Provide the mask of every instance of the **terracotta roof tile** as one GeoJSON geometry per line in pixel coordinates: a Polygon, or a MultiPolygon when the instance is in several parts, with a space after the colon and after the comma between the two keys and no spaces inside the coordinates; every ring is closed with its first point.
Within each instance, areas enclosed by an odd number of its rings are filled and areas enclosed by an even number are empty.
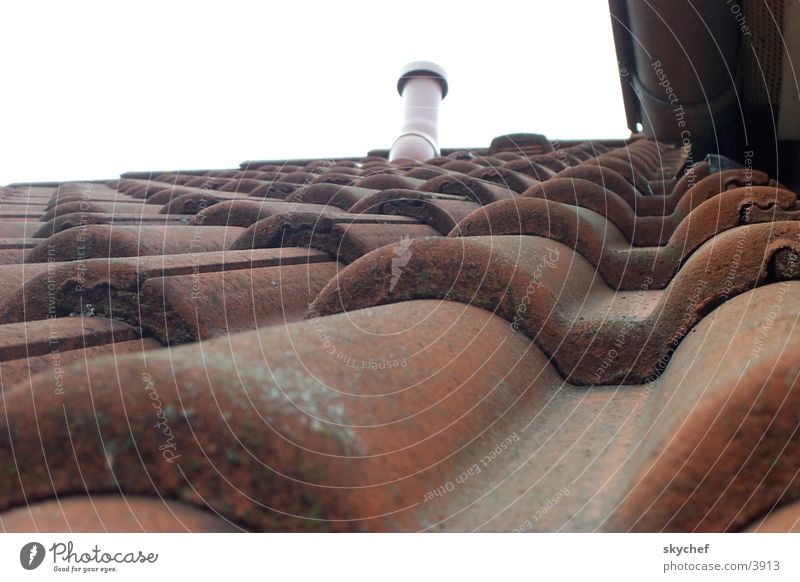
{"type": "Polygon", "coordinates": [[[434,228],[442,235],[446,235],[455,228],[458,223],[470,213],[480,208],[478,204],[462,197],[401,189],[387,189],[366,197],[351,207],[349,212],[408,216],[425,223],[434,228]]]}
{"type": "Polygon", "coordinates": [[[197,274],[150,278],[141,286],[138,297],[134,297],[127,309],[141,314],[140,323],[147,331],[164,344],[185,343],[303,319],[310,303],[324,286],[335,276],[340,266],[336,261],[212,272],[197,274]]]}
{"type": "Polygon", "coordinates": [[[478,164],[465,160],[454,160],[440,166],[443,169],[465,174],[484,167],[478,164]]]}
{"type": "MultiPolygon", "coordinates": [[[[594,183],[578,178],[566,178],[556,177],[531,188],[524,193],[525,197],[541,198],[589,209],[605,217],[623,232],[633,245],[640,246],[662,245],[667,243],[675,230],[694,210],[708,200],[716,197],[720,190],[713,190],[706,184],[699,183],[692,187],[675,203],[671,212],[664,196],[660,202],[665,209],[661,215],[657,215],[651,205],[649,211],[639,215],[636,210],[640,206],[635,200],[633,206],[614,191],[594,183]]],[[[745,187],[744,195],[755,188],[750,184],[745,187]]],[[[778,187],[771,187],[771,191],[777,195],[778,187]]]]}
{"type": "Polygon", "coordinates": [[[250,192],[250,196],[255,197],[274,198],[281,199],[285,198],[294,192],[302,186],[302,184],[280,181],[275,181],[273,182],[265,183],[250,192]]]}
{"type": "Polygon", "coordinates": [[[42,242],[43,238],[25,238],[17,237],[15,238],[0,238],[0,249],[27,249],[35,247],[42,242]]]}
{"type": "Polygon", "coordinates": [[[48,238],[31,251],[27,257],[28,262],[69,261],[108,257],[130,257],[152,255],[207,252],[223,250],[245,230],[237,227],[161,226],[124,226],[90,225],[63,231],[48,238]]]}
{"type": "Polygon", "coordinates": [[[172,195],[167,201],[160,193],[147,200],[153,212],[158,212],[164,214],[195,214],[208,207],[221,202],[226,201],[242,199],[248,199],[247,195],[231,193],[211,192],[204,191],[188,194],[184,194],[176,197],[172,195]]]}
{"type": "Polygon", "coordinates": [[[113,341],[130,341],[139,336],[136,329],[123,323],[116,322],[100,317],[90,317],[86,318],[50,318],[46,320],[3,325],[0,331],[0,361],[12,360],[47,353],[53,344],[58,344],[60,349],[69,350],[109,343],[113,341]]]}
{"type": "Polygon", "coordinates": [[[468,176],[443,175],[429,180],[420,186],[419,190],[447,194],[458,195],[484,205],[501,200],[513,198],[518,194],[509,188],[468,176]]]}
{"type": "Polygon", "coordinates": [[[724,316],[706,318],[685,341],[652,400],[653,423],[642,440],[643,461],[632,482],[630,491],[619,508],[615,519],[626,528],[645,531],[716,531],[741,528],[767,511],[786,494],[797,489],[797,461],[800,449],[797,439],[798,417],[792,411],[798,402],[798,368],[791,350],[785,350],[785,341],[797,342],[798,283],[783,284],[763,288],[725,304],[724,316]],[[773,305],[779,295],[787,304],[787,310],[774,316],[773,305]],[[771,326],[774,336],[761,342],[765,323],[771,326]],[[737,350],[731,344],[731,328],[735,329],[735,341],[746,348],[737,350]],[[683,381],[671,380],[677,373],[685,377],[683,381]],[[727,453],[733,442],[738,454],[727,453]]]}
{"type": "Polygon", "coordinates": [[[41,215],[41,211],[29,210],[22,206],[20,210],[8,210],[4,209],[0,210],[0,220],[7,221],[13,221],[17,220],[22,221],[31,221],[39,219],[41,215]]]}
{"type": "Polygon", "coordinates": [[[48,264],[40,263],[36,264],[0,265],[0,304],[4,303],[8,298],[17,294],[21,289],[23,284],[35,277],[46,272],[51,268],[55,268],[58,263],[50,263],[48,264]]]}
{"type": "Polygon", "coordinates": [[[795,194],[760,172],[744,169],[716,171],[705,160],[691,165],[687,149],[641,139],[558,144],[534,133],[498,137],[489,148],[450,150],[427,162],[389,162],[380,155],[344,159],[243,162],[239,168],[125,173],[119,180],[19,185],[0,189],[0,281],[0,376],[4,407],[0,422],[0,465],[16,468],[0,480],[0,530],[88,530],[106,522],[113,531],[341,530],[708,531],[796,529],[800,483],[794,470],[800,460],[796,352],[800,299],[800,208],[795,194]],[[558,495],[558,511],[535,515],[558,495]],[[153,431],[154,418],[169,429],[153,431]]]}
{"type": "Polygon", "coordinates": [[[347,210],[355,204],[367,197],[380,192],[382,190],[349,186],[340,186],[333,184],[313,184],[302,190],[294,192],[286,198],[287,202],[301,202],[328,205],[347,210]]]}
{"type": "Polygon", "coordinates": [[[376,189],[380,190],[392,188],[409,189],[423,189],[422,186],[426,183],[425,179],[382,173],[378,174],[373,174],[357,181],[352,185],[362,188],[376,189]]]}
{"type": "Polygon", "coordinates": [[[35,227],[30,229],[31,236],[37,238],[48,238],[53,235],[72,228],[93,225],[108,225],[129,226],[185,225],[190,223],[193,215],[176,215],[156,213],[127,213],[114,211],[106,213],[92,213],[78,212],[61,215],[47,222],[34,223],[35,227]]]}
{"type": "Polygon", "coordinates": [[[91,201],[85,202],[71,201],[67,201],[56,206],[46,211],[40,216],[40,220],[47,221],[51,220],[59,216],[72,213],[112,213],[118,211],[124,213],[154,214],[160,212],[161,208],[137,202],[99,202],[91,201]]]}
{"type": "Polygon", "coordinates": [[[520,153],[528,155],[534,155],[553,151],[553,147],[551,143],[544,135],[538,134],[510,134],[494,138],[491,143],[488,152],[494,155],[502,154],[503,152],[520,153]]]}
{"type": "MultiPolygon", "coordinates": [[[[30,499],[52,496],[50,482],[39,475],[37,457],[46,452],[57,490],[105,491],[113,481],[128,494],[157,494],[210,507],[257,529],[413,529],[432,526],[443,517],[455,515],[453,527],[464,529],[490,515],[493,529],[511,529],[552,494],[554,483],[568,483],[570,512],[556,512],[537,527],[624,528],[633,526],[624,509],[613,512],[635,473],[644,469],[660,443],[641,449],[620,473],[619,458],[648,431],[649,419],[658,418],[655,392],[631,386],[629,399],[615,391],[580,392],[564,386],[543,355],[504,322],[486,311],[452,302],[411,302],[356,312],[287,327],[277,326],[212,342],[149,354],[146,365],[138,355],[115,361],[97,361],[67,371],[66,382],[88,373],[100,390],[93,391],[94,404],[107,412],[98,427],[88,392],[70,391],[62,401],[75,427],[86,421],[99,430],[72,432],[84,479],[79,481],[75,459],[56,445],[69,431],[62,414],[40,417],[43,444],[14,443],[33,460],[20,468],[19,477],[30,499]],[[158,455],[159,435],[147,427],[153,411],[146,390],[120,392],[116,383],[137,380],[157,386],[160,401],[176,405],[169,417],[183,461],[181,474],[158,455]],[[503,441],[511,454],[498,456],[487,477],[470,481],[453,496],[427,496],[479,461],[503,441]],[[513,477],[526,499],[522,506],[499,512],[508,504],[485,492],[532,454],[538,459],[513,477]],[[113,465],[92,461],[100,437],[115,444],[113,465]],[[335,347],[333,354],[323,357],[317,344],[326,340],[335,347]],[[572,429],[588,426],[594,427],[577,444],[572,429]],[[613,411],[603,422],[596,422],[598,409],[613,411]],[[232,386],[227,375],[233,365],[240,377],[232,386]],[[597,495],[610,497],[607,504],[585,502],[597,495]],[[263,346],[270,346],[269,371],[264,365],[263,346]],[[563,454],[578,444],[581,456],[563,454]],[[589,477],[575,481],[589,462],[589,477]],[[262,425],[276,437],[264,441],[262,425]],[[311,515],[326,521],[321,522],[294,517],[311,515]],[[554,439],[543,448],[536,443],[547,437],[554,439]],[[212,407],[206,396],[211,389],[216,396],[212,407]],[[322,326],[327,338],[322,340],[315,325],[322,326]]],[[[680,367],[671,368],[661,382],[671,381],[675,389],[713,380],[716,360],[730,340],[729,325],[752,307],[745,296],[728,302],[705,326],[706,338],[677,348],[675,357],[699,360],[696,373],[689,382],[680,367]]],[[[771,365],[792,368],[789,354],[779,355],[782,343],[798,333],[793,326],[785,326],[767,341],[775,350],[764,355],[751,383],[765,382],[771,365]]],[[[33,417],[29,390],[13,390],[5,396],[11,424],[0,435],[16,435],[33,417]]],[[[735,522],[736,502],[724,506],[720,516],[727,528],[761,515],[761,500],[772,497],[767,487],[735,522]]],[[[46,409],[54,398],[49,383],[39,376],[33,386],[38,406],[46,409]]],[[[760,482],[761,474],[724,467],[718,471],[751,486],[760,482]]],[[[768,459],[785,445],[785,437],[760,441],[759,458],[768,459]]],[[[19,487],[0,488],[0,503],[6,507],[19,502],[19,487]]],[[[717,457],[712,448],[696,462],[712,468],[717,457]]],[[[796,282],[785,295],[788,302],[800,301],[796,282]]],[[[696,426],[720,425],[696,413],[696,426]]],[[[760,300],[770,300],[775,289],[760,288],[760,300]]],[[[735,405],[746,411],[749,402],[746,396],[735,405]]],[[[661,398],[662,405],[675,406],[674,399],[661,398]]]]}
{"type": "Polygon", "coordinates": [[[473,304],[499,314],[536,341],[569,381],[576,384],[598,384],[645,381],[668,352],[709,310],[727,298],[765,282],[771,257],[776,249],[797,246],[800,235],[800,222],[778,222],[751,226],[721,234],[691,257],[663,291],[648,290],[637,304],[637,293],[614,292],[593,275],[594,266],[567,246],[537,237],[478,237],[414,241],[402,248],[398,245],[381,249],[345,270],[318,297],[313,307],[315,313],[324,315],[412,299],[447,299],[473,304]],[[599,378],[596,364],[612,349],[620,355],[599,378]],[[729,277],[717,277],[718,266],[730,264],[736,254],[738,267],[729,277]],[[402,252],[407,256],[402,276],[397,276],[392,264],[402,252]],[[530,304],[520,311],[520,301],[527,296],[530,304]],[[615,345],[620,334],[628,340],[622,346],[615,345]],[[532,281],[540,293],[528,293],[532,281]],[[686,297],[695,298],[687,308],[686,297]],[[630,305],[638,307],[633,314],[630,305]]]}
{"type": "Polygon", "coordinates": [[[787,532],[796,533],[800,533],[800,501],[795,503],[779,508],[764,519],[748,528],[748,531],[763,533],[783,533],[787,532]]]}
{"type": "Polygon", "coordinates": [[[71,533],[76,531],[117,533],[134,532],[226,532],[241,531],[239,527],[211,513],[180,503],[143,497],[126,496],[122,497],[95,495],[90,498],[72,497],[55,501],[46,501],[10,511],[0,515],[0,531],[8,533],[41,531],[46,532],[71,533]]]}
{"type": "Polygon", "coordinates": [[[113,316],[115,294],[129,295],[137,293],[142,283],[152,277],[164,277],[240,269],[257,268],[288,264],[296,264],[330,260],[327,254],[311,249],[283,248],[234,251],[185,253],[176,255],[138,256],[127,258],[97,259],[59,263],[52,262],[14,267],[3,267],[14,276],[24,280],[24,285],[14,288],[1,286],[0,322],[7,323],[44,319],[53,311],[60,316],[83,314],[88,311],[95,314],[103,313],[113,316]]]}
{"type": "Polygon", "coordinates": [[[0,265],[12,265],[24,263],[29,253],[26,249],[0,249],[0,265]]]}
{"type": "Polygon", "coordinates": [[[38,221],[0,221],[0,237],[5,238],[23,238],[30,237],[37,232],[41,225],[38,221]]]}
{"type": "Polygon", "coordinates": [[[459,224],[455,233],[464,236],[506,235],[517,234],[541,236],[566,244],[590,261],[609,286],[620,289],[636,289],[645,277],[652,278],[648,287],[659,289],[666,287],[678,270],[701,245],[723,231],[743,225],[800,219],[800,209],[796,194],[773,187],[750,186],[726,191],[700,204],[678,223],[664,219],[647,222],[637,221],[628,235],[596,213],[583,208],[539,198],[526,198],[498,203],[489,208],[474,212],[459,224]],[[661,246],[632,246],[628,236],[641,244],[642,240],[657,241],[661,246]]]}
{"type": "Polygon", "coordinates": [[[174,197],[186,194],[199,193],[205,191],[201,188],[193,188],[165,182],[144,180],[119,180],[118,191],[119,192],[129,196],[134,199],[145,199],[162,204],[174,197]],[[153,200],[157,196],[161,197],[153,200]]]}
{"type": "MultiPolygon", "coordinates": [[[[49,373],[56,377],[63,368],[105,356],[120,356],[160,347],[158,342],[150,338],[144,338],[126,341],[121,339],[131,332],[116,322],[114,331],[120,330],[120,335],[112,338],[108,335],[102,336],[95,335],[94,340],[87,342],[87,348],[73,348],[75,344],[74,338],[68,338],[72,345],[63,344],[59,341],[50,342],[48,337],[48,345],[44,353],[0,362],[0,377],[1,381],[0,390],[22,382],[29,382],[31,377],[38,373],[49,373]],[[98,344],[92,346],[93,341],[98,344]]],[[[66,318],[72,320],[78,318],[66,318]]]]}
{"type": "Polygon", "coordinates": [[[498,184],[519,193],[523,192],[538,182],[538,180],[520,172],[517,172],[505,167],[486,167],[477,169],[469,172],[469,176],[498,184]]]}
{"type": "MultiPolygon", "coordinates": [[[[364,314],[352,314],[354,322],[376,331],[400,330],[422,319],[431,335],[403,334],[406,346],[394,346],[396,336],[380,334],[364,344],[366,337],[353,326],[339,326],[347,317],[336,319],[328,332],[344,350],[349,338],[358,342],[346,355],[355,359],[410,358],[415,349],[428,348],[419,361],[385,370],[353,369],[335,356],[321,358],[317,353],[318,332],[310,325],[267,327],[261,340],[244,333],[224,340],[218,352],[208,341],[202,358],[197,345],[181,348],[175,381],[166,379],[173,366],[165,351],[150,354],[146,363],[125,358],[116,369],[90,361],[85,371],[100,388],[93,399],[105,412],[97,431],[82,431],[74,436],[75,456],[60,452],[54,441],[69,430],[63,413],[40,419],[44,450],[15,441],[14,447],[31,455],[16,484],[0,482],[0,508],[20,503],[20,482],[30,500],[52,496],[51,481],[37,476],[46,455],[48,464],[61,468],[52,475],[56,490],[104,490],[116,482],[127,493],[154,494],[197,504],[201,498],[226,514],[256,529],[360,529],[370,525],[385,528],[393,522],[414,528],[421,524],[413,515],[358,521],[418,503],[425,494],[427,480],[431,485],[457,466],[454,461],[441,462],[442,455],[478,436],[489,419],[496,419],[526,390],[525,374],[536,374],[535,358],[527,365],[518,364],[527,343],[519,336],[509,338],[506,324],[485,325],[493,316],[480,310],[457,305],[437,310],[436,303],[404,305],[369,323],[364,314]],[[186,476],[180,476],[177,465],[166,465],[158,452],[159,434],[151,430],[152,404],[145,390],[119,391],[115,377],[140,376],[145,369],[163,404],[176,406],[169,418],[180,454],[188,461],[180,465],[186,476]],[[114,462],[81,462],[84,481],[78,481],[75,462],[97,448],[100,437],[115,443],[114,462]],[[422,390],[400,391],[397,396],[373,401],[357,395],[390,392],[411,372],[420,381],[430,375],[422,390]],[[263,346],[269,346],[283,370],[296,376],[290,383],[274,378],[261,363],[263,346]],[[482,366],[487,348],[511,338],[505,350],[495,351],[496,365],[482,366]],[[241,371],[242,382],[219,384],[232,364],[241,371]],[[277,438],[265,439],[263,430],[231,430],[233,418],[237,427],[260,426],[268,419],[268,431],[277,438]],[[406,478],[414,467],[433,467],[424,480],[406,478]],[[460,383],[467,383],[446,401],[447,416],[435,405],[460,383]],[[338,397],[313,378],[320,377],[344,391],[338,397]],[[509,386],[486,397],[486,390],[505,377],[509,386]],[[473,409],[470,417],[442,432],[450,421],[473,409]],[[440,336],[449,327],[450,333],[432,348],[428,338],[440,336]],[[331,521],[309,521],[298,517],[310,515],[331,521]],[[210,453],[215,463],[195,462],[210,453]],[[208,376],[194,373],[198,366],[208,368],[208,376]],[[476,332],[482,331],[483,342],[473,342],[476,332]],[[457,331],[452,328],[453,316],[461,322],[457,331]],[[207,397],[211,389],[216,395],[214,405],[207,397]],[[131,431],[116,431],[130,421],[131,431]],[[312,415],[296,414],[296,405],[312,415]],[[293,343],[310,351],[292,349],[293,343]],[[181,407],[175,387],[180,386],[181,407]]],[[[0,439],[13,438],[32,413],[29,390],[9,390],[5,398],[11,424],[0,439]]],[[[74,426],[95,421],[87,395],[80,390],[67,393],[67,414],[74,426]]],[[[34,386],[38,407],[50,408],[50,398],[34,386]]],[[[73,382],[74,368],[66,372],[65,382],[73,382]]],[[[3,445],[0,455],[11,449],[3,445]]]]}
{"type": "Polygon", "coordinates": [[[327,252],[343,263],[349,263],[367,253],[382,246],[405,239],[421,238],[438,235],[436,230],[413,219],[400,216],[327,212],[294,212],[279,214],[259,221],[248,228],[229,248],[233,250],[243,250],[255,248],[310,247],[327,252]]]}
{"type": "Polygon", "coordinates": [[[262,219],[279,214],[285,214],[293,212],[315,213],[336,212],[341,211],[333,206],[284,201],[276,201],[265,199],[240,199],[236,200],[220,202],[204,209],[197,213],[191,220],[192,224],[212,226],[233,226],[248,227],[262,219]]]}

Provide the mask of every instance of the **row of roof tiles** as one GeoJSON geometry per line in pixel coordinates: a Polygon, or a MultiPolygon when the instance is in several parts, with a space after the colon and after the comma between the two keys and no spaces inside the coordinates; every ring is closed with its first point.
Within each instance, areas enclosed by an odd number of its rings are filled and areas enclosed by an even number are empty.
{"type": "Polygon", "coordinates": [[[713,530],[775,527],[759,519],[798,498],[796,419],[787,403],[795,401],[797,372],[784,347],[796,344],[798,224],[797,196],[761,173],[746,169],[714,172],[706,161],[685,169],[686,151],[641,139],[617,149],[592,142],[535,155],[503,150],[487,157],[461,150],[425,164],[387,163],[385,159],[321,160],[303,165],[247,163],[238,169],[197,172],[128,173],[113,181],[5,188],[0,201],[0,350],[5,426],[0,462],[15,469],[0,481],[0,521],[6,529],[59,528],[74,522],[118,529],[286,529],[713,530]],[[540,516],[555,495],[560,509],[540,516]]]}

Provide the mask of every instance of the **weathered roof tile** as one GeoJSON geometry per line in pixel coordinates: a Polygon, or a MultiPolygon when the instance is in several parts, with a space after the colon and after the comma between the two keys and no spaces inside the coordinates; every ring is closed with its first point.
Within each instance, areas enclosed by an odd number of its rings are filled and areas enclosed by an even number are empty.
{"type": "Polygon", "coordinates": [[[0,189],[0,276],[0,376],[5,415],[0,416],[0,464],[15,468],[0,479],[0,529],[8,531],[108,528],[115,531],[364,530],[714,531],[796,529],[798,443],[796,351],[800,269],[800,208],[795,194],[752,168],[716,171],[708,161],[691,164],[688,149],[641,139],[558,144],[533,134],[502,136],[488,148],[449,150],[427,162],[389,162],[382,151],[362,158],[243,162],[239,168],[130,172],[115,180],[17,185],[0,189]],[[560,510],[530,518],[557,495],[560,510]],[[155,421],[169,425],[168,432],[151,430],[155,421]]]}

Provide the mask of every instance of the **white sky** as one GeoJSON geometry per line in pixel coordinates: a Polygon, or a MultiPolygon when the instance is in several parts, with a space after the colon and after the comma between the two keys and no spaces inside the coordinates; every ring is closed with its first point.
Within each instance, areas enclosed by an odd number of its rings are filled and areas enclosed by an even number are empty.
{"type": "Polygon", "coordinates": [[[399,67],[412,60],[433,60],[447,69],[450,91],[441,107],[439,131],[441,147],[487,147],[492,138],[505,133],[538,132],[553,138],[610,138],[627,136],[607,4],[604,0],[575,0],[512,2],[443,2],[407,0],[400,2],[217,2],[50,2],[3,0],[0,6],[0,43],[2,86],[0,116],[0,182],[114,178],[126,170],[143,170],[236,167],[242,160],[361,155],[374,148],[388,148],[399,131],[403,103],[395,90],[399,67]]]}

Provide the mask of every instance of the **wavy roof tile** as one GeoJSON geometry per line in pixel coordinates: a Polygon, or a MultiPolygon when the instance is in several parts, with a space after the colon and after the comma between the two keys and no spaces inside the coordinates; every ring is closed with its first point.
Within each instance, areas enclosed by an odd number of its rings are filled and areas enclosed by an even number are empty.
{"type": "Polygon", "coordinates": [[[786,531],[797,528],[800,456],[797,318],[800,311],[800,209],[796,194],[761,172],[690,163],[685,149],[642,139],[555,145],[537,134],[497,137],[487,149],[453,150],[426,163],[389,163],[380,151],[364,158],[244,162],[238,169],[130,172],[113,181],[10,185],[0,190],[0,462],[0,530],[9,531],[467,531],[786,531]]]}

